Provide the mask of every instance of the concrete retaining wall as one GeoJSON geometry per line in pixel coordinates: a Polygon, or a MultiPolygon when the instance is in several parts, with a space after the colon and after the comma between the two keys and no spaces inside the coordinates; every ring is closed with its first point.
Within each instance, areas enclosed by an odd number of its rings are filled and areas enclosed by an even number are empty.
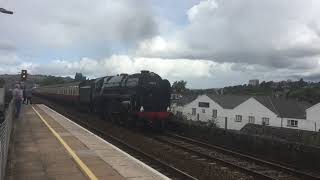
{"type": "Polygon", "coordinates": [[[289,164],[293,167],[301,169],[306,169],[316,171],[320,170],[320,148],[316,147],[308,146],[301,144],[278,139],[278,140],[268,137],[263,137],[256,135],[251,135],[243,133],[239,131],[226,131],[222,129],[215,128],[211,128],[195,124],[188,124],[176,121],[172,121],[169,125],[169,129],[173,130],[183,135],[198,139],[217,145],[222,146],[241,152],[246,153],[253,154],[257,157],[268,160],[280,162],[284,164],[289,164]]]}
{"type": "Polygon", "coordinates": [[[299,143],[311,146],[319,146],[320,148],[320,132],[315,132],[299,130],[293,129],[276,127],[264,126],[253,124],[248,124],[240,131],[248,134],[262,136],[266,136],[275,139],[280,139],[287,140],[287,141],[299,143]]]}

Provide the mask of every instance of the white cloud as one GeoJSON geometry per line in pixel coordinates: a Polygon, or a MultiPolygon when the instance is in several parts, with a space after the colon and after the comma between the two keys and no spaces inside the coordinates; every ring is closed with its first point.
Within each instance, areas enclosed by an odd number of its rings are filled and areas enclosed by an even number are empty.
{"type": "Polygon", "coordinates": [[[242,1],[232,0],[227,1],[221,0],[206,0],[200,2],[189,9],[187,13],[189,20],[189,24],[178,32],[173,36],[157,36],[141,43],[140,47],[137,51],[137,55],[150,57],[196,59],[205,59],[220,62],[259,64],[266,66],[277,68],[288,68],[297,66],[307,68],[312,67],[315,62],[314,57],[320,54],[320,38],[319,34],[320,20],[320,2],[316,0],[305,1],[295,0],[279,0],[257,1],[246,0],[242,1]]]}
{"type": "Polygon", "coordinates": [[[173,60],[153,58],[132,57],[125,55],[112,55],[111,57],[99,60],[96,60],[87,58],[83,58],[78,61],[55,60],[47,64],[33,64],[30,70],[31,73],[36,73],[58,75],[69,76],[73,76],[77,72],[81,72],[85,75],[90,75],[94,77],[98,77],[108,75],[113,75],[121,73],[128,73],[130,74],[138,72],[142,70],[149,70],[159,74],[160,75],[167,78],[179,79],[188,78],[205,78],[211,76],[211,71],[215,69],[223,69],[224,66],[211,61],[197,60],[191,60],[179,59],[173,60]],[[197,71],[194,71],[196,67],[197,71]]]}
{"type": "Polygon", "coordinates": [[[208,10],[210,14],[211,13],[217,8],[218,8],[218,6],[215,0],[208,0],[206,1],[202,1],[198,4],[189,9],[187,13],[190,21],[194,21],[196,18],[200,16],[204,13],[209,13],[207,12],[208,10]]]}
{"type": "Polygon", "coordinates": [[[122,73],[126,73],[130,74],[139,72],[142,70],[148,70],[156,73],[172,82],[178,80],[187,80],[189,87],[198,88],[223,87],[224,86],[247,83],[247,80],[251,78],[258,78],[261,80],[281,80],[301,76],[306,77],[311,76],[320,72],[320,64],[310,71],[306,72],[299,69],[272,69],[272,68],[260,65],[254,65],[243,63],[221,63],[208,60],[169,59],[137,57],[133,57],[125,55],[113,55],[107,58],[100,59],[82,58],[77,61],[57,60],[53,60],[46,63],[21,62],[17,65],[7,65],[5,69],[0,68],[0,73],[7,72],[15,74],[22,69],[28,69],[28,72],[32,74],[43,74],[61,76],[67,76],[74,77],[76,72],[80,72],[89,77],[92,78],[100,77],[108,75],[114,75],[122,73]]]}
{"type": "Polygon", "coordinates": [[[213,0],[191,1],[197,3],[190,7],[190,1],[186,2],[182,1],[173,3],[177,7],[181,2],[189,5],[182,8],[185,14],[185,21],[179,22],[183,16],[175,17],[176,12],[170,1],[166,1],[168,9],[164,9],[159,2],[150,5],[150,1],[142,0],[121,0],[117,1],[105,0],[98,0],[93,3],[87,0],[79,1],[49,1],[32,0],[28,1],[7,1],[5,8],[15,11],[14,16],[0,16],[1,27],[0,32],[0,73],[17,73],[22,69],[27,69],[34,74],[44,74],[68,76],[73,76],[78,71],[90,77],[97,77],[121,73],[134,73],[144,69],[151,70],[172,81],[183,79],[188,81],[190,86],[195,88],[206,87],[219,87],[227,85],[246,83],[249,78],[258,78],[262,80],[278,80],[301,76],[319,78],[320,66],[320,4],[318,0],[303,1],[297,0],[266,0],[262,1],[242,0],[213,0]],[[160,11],[167,14],[155,14],[154,9],[155,4],[160,11]]]}

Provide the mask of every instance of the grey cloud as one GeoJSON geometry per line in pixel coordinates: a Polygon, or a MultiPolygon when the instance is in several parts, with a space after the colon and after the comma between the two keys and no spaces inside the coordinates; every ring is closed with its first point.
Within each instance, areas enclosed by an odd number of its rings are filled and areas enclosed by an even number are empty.
{"type": "Polygon", "coordinates": [[[290,79],[298,79],[302,78],[306,81],[320,82],[320,73],[314,73],[316,74],[308,75],[291,75],[287,77],[290,79]]]}
{"type": "Polygon", "coordinates": [[[88,0],[80,1],[73,0],[67,1],[58,0],[56,1],[42,1],[33,0],[29,1],[10,1],[8,8],[13,9],[16,13],[11,17],[0,16],[1,26],[11,28],[0,28],[0,37],[7,37],[13,40],[17,47],[34,49],[41,48],[67,48],[71,49],[76,48],[97,49],[101,47],[109,47],[116,44],[125,48],[129,46],[133,46],[142,39],[149,38],[157,33],[157,26],[152,13],[149,9],[149,5],[147,1],[143,0],[121,0],[117,1],[107,0],[99,0],[92,2],[88,0]]]}
{"type": "Polygon", "coordinates": [[[319,30],[320,20],[320,3],[316,0],[311,0],[307,2],[296,0],[278,0],[258,1],[246,0],[242,1],[232,0],[227,1],[221,0],[207,0],[200,3],[192,8],[192,15],[190,18],[190,23],[178,33],[178,37],[174,39],[166,39],[166,41],[178,44],[178,48],[172,49],[165,49],[162,51],[151,52],[145,51],[138,51],[140,55],[151,57],[176,58],[203,59],[212,60],[218,62],[226,62],[256,64],[277,68],[310,68],[314,67],[316,57],[320,55],[320,36],[315,36],[315,31],[319,30]],[[311,21],[313,25],[311,29],[310,25],[311,21]]]}
{"type": "Polygon", "coordinates": [[[4,42],[0,42],[0,51],[11,52],[15,51],[17,48],[13,45],[10,43],[4,42]]]}

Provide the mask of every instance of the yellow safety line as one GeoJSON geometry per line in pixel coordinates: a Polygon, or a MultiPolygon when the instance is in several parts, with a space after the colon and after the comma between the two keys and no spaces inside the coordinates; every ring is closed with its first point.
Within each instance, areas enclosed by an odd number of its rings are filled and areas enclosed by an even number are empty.
{"type": "Polygon", "coordinates": [[[98,180],[98,179],[88,167],[76,154],[71,148],[61,137],[48,123],[39,113],[33,106],[32,107],[35,112],[45,124],[48,128],[53,134],[60,142],[65,148],[69,153],[75,161],[80,167],[85,174],[92,180],[98,180]]]}

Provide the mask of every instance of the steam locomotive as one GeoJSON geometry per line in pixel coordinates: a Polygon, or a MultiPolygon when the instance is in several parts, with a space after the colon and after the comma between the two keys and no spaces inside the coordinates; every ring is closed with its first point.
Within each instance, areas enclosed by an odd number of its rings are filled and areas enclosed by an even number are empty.
{"type": "Polygon", "coordinates": [[[169,81],[152,72],[146,71],[141,71],[141,73],[131,74],[132,75],[122,74],[114,76],[108,76],[86,81],[38,87],[34,90],[34,94],[40,96],[75,105],[83,109],[84,108],[100,115],[103,119],[107,119],[130,126],[139,126],[157,128],[163,129],[171,113],[169,112],[170,102],[171,86],[169,81]]]}

